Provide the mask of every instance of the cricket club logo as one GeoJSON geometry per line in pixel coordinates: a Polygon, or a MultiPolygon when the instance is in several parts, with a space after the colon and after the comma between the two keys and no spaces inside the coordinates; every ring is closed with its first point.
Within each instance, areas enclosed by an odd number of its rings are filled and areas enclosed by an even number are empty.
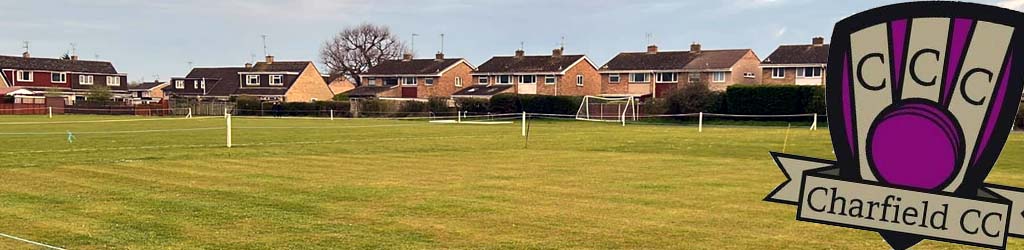
{"type": "Polygon", "coordinates": [[[1024,237],[1024,190],[984,183],[1008,137],[1024,85],[1024,13],[987,5],[953,2],[914,2],[880,7],[851,16],[837,23],[832,36],[827,73],[827,102],[829,123],[836,161],[773,153],[773,157],[788,179],[764,200],[798,206],[797,220],[875,231],[894,249],[905,249],[927,239],[993,248],[1005,248],[1007,237],[1024,237]]]}

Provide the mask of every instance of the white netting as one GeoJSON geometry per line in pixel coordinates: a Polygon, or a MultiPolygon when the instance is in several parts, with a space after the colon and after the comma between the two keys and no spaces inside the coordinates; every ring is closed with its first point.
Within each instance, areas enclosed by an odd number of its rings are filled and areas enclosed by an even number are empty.
{"type": "Polygon", "coordinates": [[[585,96],[575,116],[576,120],[611,122],[623,122],[632,120],[636,120],[638,115],[636,97],[609,97],[585,96]]]}

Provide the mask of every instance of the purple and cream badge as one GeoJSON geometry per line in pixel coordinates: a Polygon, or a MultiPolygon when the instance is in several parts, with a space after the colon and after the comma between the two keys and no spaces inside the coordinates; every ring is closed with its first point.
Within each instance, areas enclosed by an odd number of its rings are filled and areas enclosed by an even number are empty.
{"type": "Polygon", "coordinates": [[[906,249],[926,239],[990,248],[1005,248],[1007,237],[1024,237],[1024,190],[984,183],[1009,135],[1024,85],[1024,13],[987,5],[953,2],[912,2],[881,7],[850,16],[835,25],[830,46],[826,88],[829,124],[836,160],[832,161],[772,152],[773,159],[789,180],[778,187],[764,200],[798,206],[797,220],[875,231],[894,249],[906,249]]]}

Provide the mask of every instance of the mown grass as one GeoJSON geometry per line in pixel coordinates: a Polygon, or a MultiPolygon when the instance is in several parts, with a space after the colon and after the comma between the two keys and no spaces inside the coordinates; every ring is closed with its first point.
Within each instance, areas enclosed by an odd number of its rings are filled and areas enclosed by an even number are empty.
{"type": "MultiPolygon", "coordinates": [[[[760,201],[766,193],[784,180],[767,153],[782,150],[787,132],[785,127],[709,126],[700,134],[694,126],[630,125],[585,122],[533,121],[528,143],[520,135],[520,125],[469,125],[431,124],[424,121],[259,119],[234,118],[234,148],[224,148],[223,118],[105,123],[48,124],[10,124],[20,122],[125,119],[130,117],[76,116],[40,117],[1,116],[0,133],[51,133],[27,135],[0,134],[0,232],[71,249],[447,249],[839,249],[886,248],[875,233],[795,221],[795,207],[760,201]],[[104,134],[94,132],[185,129],[212,128],[190,131],[104,134]],[[72,144],[66,141],[67,130],[78,137],[72,144]]],[[[988,182],[1024,187],[1024,134],[1014,134],[988,182]]],[[[809,131],[804,127],[790,129],[786,152],[828,159],[831,151],[827,130],[809,131]]],[[[0,238],[0,249],[34,249],[31,245],[0,238]]],[[[960,249],[957,245],[926,241],[920,249],[960,249]]],[[[1011,238],[1009,248],[1024,248],[1024,242],[1011,238]]]]}

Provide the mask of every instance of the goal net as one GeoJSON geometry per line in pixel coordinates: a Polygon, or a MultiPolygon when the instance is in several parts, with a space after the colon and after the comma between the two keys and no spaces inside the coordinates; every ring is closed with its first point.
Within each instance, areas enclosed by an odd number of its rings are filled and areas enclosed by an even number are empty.
{"type": "Polygon", "coordinates": [[[637,119],[637,106],[635,97],[611,97],[585,96],[579,108],[575,117],[578,120],[612,122],[616,122],[633,121],[637,119]]]}

